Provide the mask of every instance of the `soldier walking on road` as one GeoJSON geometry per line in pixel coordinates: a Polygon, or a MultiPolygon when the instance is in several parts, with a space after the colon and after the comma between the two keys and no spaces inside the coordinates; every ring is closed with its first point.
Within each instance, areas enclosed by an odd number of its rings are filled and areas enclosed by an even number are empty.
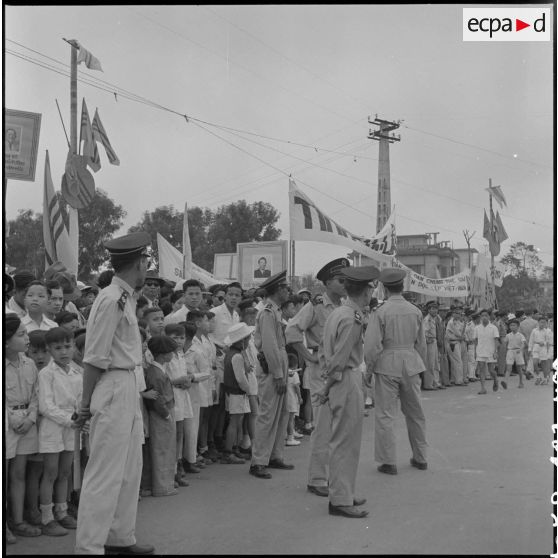
{"type": "Polygon", "coordinates": [[[81,407],[79,413],[80,423],[91,417],[90,434],[90,454],[84,475],[79,508],[75,550],[77,554],[130,554],[142,555],[153,554],[153,546],[136,544],[135,528],[142,462],[142,436],[143,426],[135,370],[142,362],[142,343],[136,316],[135,290],[143,287],[149,259],[145,248],[151,243],[148,233],[134,233],[106,242],[105,247],[109,251],[115,274],[111,284],[100,292],[92,307],[88,323],[83,362],[84,374],[81,407]]]}
{"type": "Polygon", "coordinates": [[[368,511],[357,508],[367,501],[355,497],[355,484],[360,454],[364,409],[361,365],[363,361],[364,308],[369,304],[372,287],[368,284],[379,276],[379,270],[371,265],[357,268],[344,268],[341,273],[345,280],[345,286],[348,298],[343,304],[332,312],[326,321],[323,337],[323,350],[324,368],[327,378],[325,385],[315,396],[319,403],[329,406],[331,430],[329,441],[329,514],[352,518],[360,518],[368,516],[368,511]]]}
{"type": "Polygon", "coordinates": [[[408,434],[412,450],[411,465],[424,471],[427,467],[426,454],[425,419],[421,404],[420,391],[421,386],[420,373],[425,371],[426,345],[422,313],[418,308],[404,299],[402,295],[404,280],[406,272],[398,268],[387,268],[381,271],[379,279],[387,290],[389,298],[370,318],[365,337],[365,358],[368,378],[375,372],[376,405],[375,410],[375,460],[381,464],[378,468],[379,472],[397,475],[394,421],[397,410],[397,399],[401,400],[401,409],[406,419],[408,434]]]}
{"type": "Polygon", "coordinates": [[[267,299],[263,309],[257,314],[254,338],[260,364],[258,375],[258,394],[260,398],[260,404],[255,426],[255,434],[252,450],[252,460],[249,472],[255,477],[267,479],[272,477],[266,467],[291,470],[294,466],[283,461],[283,452],[289,416],[286,405],[286,390],[288,370],[288,360],[280,307],[289,297],[288,285],[286,281],[286,269],[264,281],[260,286],[267,291],[267,299]]]}

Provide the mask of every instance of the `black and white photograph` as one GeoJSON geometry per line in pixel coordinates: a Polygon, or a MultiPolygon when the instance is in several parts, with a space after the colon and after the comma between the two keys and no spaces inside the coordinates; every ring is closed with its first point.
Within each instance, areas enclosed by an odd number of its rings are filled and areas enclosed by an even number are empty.
{"type": "Polygon", "coordinates": [[[4,197],[4,429],[3,531],[6,555],[466,555],[557,555],[558,458],[556,329],[556,1],[551,2],[310,4],[6,4],[3,11],[4,197]]]}

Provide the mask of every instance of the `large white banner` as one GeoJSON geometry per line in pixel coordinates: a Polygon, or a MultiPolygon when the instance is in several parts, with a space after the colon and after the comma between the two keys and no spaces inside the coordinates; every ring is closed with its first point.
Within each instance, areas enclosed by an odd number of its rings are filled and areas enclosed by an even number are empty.
{"type": "Polygon", "coordinates": [[[198,280],[207,287],[220,282],[210,273],[192,262],[191,266],[191,277],[185,278],[183,275],[183,256],[178,249],[173,246],[161,235],[157,232],[157,239],[159,259],[159,275],[164,278],[177,283],[185,279],[192,278],[198,280]]]}
{"type": "Polygon", "coordinates": [[[395,225],[393,212],[383,229],[375,236],[369,239],[351,233],[327,216],[297,187],[293,180],[289,181],[289,207],[290,229],[290,241],[313,241],[346,246],[368,257],[384,263],[384,267],[390,264],[391,258],[388,254],[395,251],[395,225]]]}

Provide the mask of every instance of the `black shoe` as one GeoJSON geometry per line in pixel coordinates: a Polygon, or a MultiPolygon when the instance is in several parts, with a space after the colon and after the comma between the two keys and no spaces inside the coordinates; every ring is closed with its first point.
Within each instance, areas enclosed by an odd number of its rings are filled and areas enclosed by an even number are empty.
{"type": "Polygon", "coordinates": [[[365,499],[367,498],[358,498],[354,497],[353,502],[353,506],[361,506],[365,504],[367,500],[365,499]]]}
{"type": "Polygon", "coordinates": [[[323,486],[319,486],[307,485],[307,490],[312,493],[318,496],[327,497],[329,493],[328,488],[323,486]]]}
{"type": "Polygon", "coordinates": [[[269,464],[268,465],[269,468],[279,469],[290,470],[294,469],[294,465],[285,463],[284,461],[274,459],[276,460],[270,460],[269,464]]]}
{"type": "Polygon", "coordinates": [[[123,554],[130,555],[150,555],[154,554],[154,547],[150,545],[142,545],[134,544],[136,545],[124,546],[105,546],[105,553],[113,555],[123,554]]]}
{"type": "Polygon", "coordinates": [[[363,518],[368,515],[368,511],[364,510],[360,510],[353,506],[334,506],[329,502],[329,514],[334,515],[341,516],[349,518],[363,518]]]}
{"type": "Polygon", "coordinates": [[[420,470],[426,470],[427,468],[427,463],[425,462],[420,462],[416,460],[413,458],[411,458],[410,461],[411,465],[416,468],[420,470]]]}
{"type": "Polygon", "coordinates": [[[397,475],[397,469],[395,465],[385,464],[381,464],[383,465],[378,466],[377,470],[382,473],[393,475],[397,475]]]}
{"type": "Polygon", "coordinates": [[[249,471],[250,474],[258,478],[268,479],[272,478],[272,476],[264,465],[251,465],[249,471]]]}

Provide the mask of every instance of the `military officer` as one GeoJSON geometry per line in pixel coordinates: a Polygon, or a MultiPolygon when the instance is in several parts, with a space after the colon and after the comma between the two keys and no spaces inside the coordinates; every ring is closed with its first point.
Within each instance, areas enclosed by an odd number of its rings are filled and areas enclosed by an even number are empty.
{"type": "Polygon", "coordinates": [[[266,290],[267,298],[263,308],[257,315],[254,342],[259,353],[258,358],[261,364],[258,368],[258,393],[260,401],[255,427],[255,434],[252,446],[252,460],[249,473],[258,478],[270,479],[271,475],[267,468],[286,469],[293,469],[294,465],[285,463],[282,458],[288,420],[288,414],[286,404],[286,386],[288,371],[288,360],[285,346],[286,342],[282,323],[280,305],[289,299],[289,291],[286,279],[286,269],[264,281],[260,286],[266,290]]]}
{"type": "Polygon", "coordinates": [[[323,331],[327,317],[341,304],[341,298],[346,296],[345,278],[340,272],[350,265],[348,258],[338,258],[328,263],[318,271],[317,278],[324,283],[326,290],[320,304],[307,303],[295,317],[291,319],[286,328],[286,339],[304,358],[306,362],[306,367],[303,380],[305,389],[309,389],[313,407],[314,422],[316,426],[311,437],[311,453],[308,474],[307,490],[317,495],[328,497],[328,480],[329,444],[331,416],[328,405],[319,405],[315,396],[324,386],[324,371],[318,360],[321,356],[323,365],[323,331]],[[307,346],[303,344],[305,334],[307,346]]]}
{"type": "Polygon", "coordinates": [[[93,304],[88,322],[83,362],[84,371],[82,400],[79,415],[81,423],[91,416],[90,433],[90,455],[84,474],[79,507],[75,549],[78,554],[154,554],[153,546],[136,544],[135,527],[142,462],[141,448],[143,423],[140,408],[135,368],[142,363],[141,339],[135,312],[135,290],[143,287],[149,259],[146,249],[150,242],[150,234],[139,232],[107,241],[104,246],[109,252],[115,274],[110,285],[101,291],[93,304]]]}
{"type": "Polygon", "coordinates": [[[425,371],[426,345],[422,313],[418,308],[404,299],[402,295],[404,280],[406,272],[398,268],[387,268],[381,271],[380,278],[390,298],[375,312],[371,314],[369,324],[366,331],[364,344],[368,378],[375,373],[375,460],[382,464],[377,468],[381,473],[397,475],[394,418],[397,411],[397,398],[401,400],[401,410],[405,416],[412,452],[411,465],[424,471],[427,467],[426,454],[425,420],[420,397],[421,380],[419,374],[425,371]]]}
{"type": "Polygon", "coordinates": [[[360,452],[364,411],[364,399],[362,385],[362,373],[360,367],[363,362],[364,309],[369,304],[372,288],[369,283],[378,277],[380,271],[371,265],[357,268],[344,267],[341,271],[348,298],[342,305],[332,311],[326,321],[323,336],[323,365],[327,378],[325,384],[315,397],[319,402],[329,407],[331,429],[329,440],[329,514],[353,518],[367,517],[368,512],[359,508],[367,500],[355,498],[355,484],[360,452]]]}

